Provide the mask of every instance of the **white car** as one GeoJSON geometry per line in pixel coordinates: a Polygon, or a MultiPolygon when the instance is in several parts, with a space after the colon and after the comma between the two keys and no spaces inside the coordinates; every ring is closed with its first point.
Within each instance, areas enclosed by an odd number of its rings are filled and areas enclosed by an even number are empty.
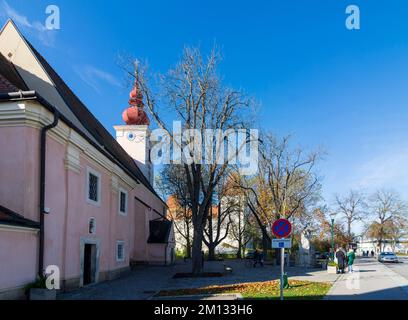
{"type": "Polygon", "coordinates": [[[383,252],[378,255],[378,261],[381,262],[398,262],[398,258],[394,253],[390,252],[383,252]]]}

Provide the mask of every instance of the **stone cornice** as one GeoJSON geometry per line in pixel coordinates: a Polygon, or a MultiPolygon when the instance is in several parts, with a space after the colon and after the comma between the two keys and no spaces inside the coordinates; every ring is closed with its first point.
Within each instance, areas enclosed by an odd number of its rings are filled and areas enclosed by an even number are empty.
{"type": "Polygon", "coordinates": [[[39,231],[39,229],[27,227],[10,225],[4,224],[0,224],[0,231],[6,231],[21,232],[25,232],[37,234],[39,231]]]}

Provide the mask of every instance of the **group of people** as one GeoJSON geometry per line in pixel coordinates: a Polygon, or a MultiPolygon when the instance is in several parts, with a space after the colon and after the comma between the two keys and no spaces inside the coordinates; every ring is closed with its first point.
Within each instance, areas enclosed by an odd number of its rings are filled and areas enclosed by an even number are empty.
{"type": "Polygon", "coordinates": [[[351,273],[353,272],[353,266],[355,258],[355,253],[354,251],[351,247],[347,253],[342,247],[338,247],[335,253],[335,257],[337,261],[338,271],[340,273],[345,273],[346,266],[348,268],[348,272],[351,273]]]}
{"type": "Polygon", "coordinates": [[[370,253],[372,258],[373,256],[374,258],[374,254],[375,254],[373,250],[372,249],[371,253],[367,250],[368,251],[363,251],[363,257],[369,257],[370,253]]]}

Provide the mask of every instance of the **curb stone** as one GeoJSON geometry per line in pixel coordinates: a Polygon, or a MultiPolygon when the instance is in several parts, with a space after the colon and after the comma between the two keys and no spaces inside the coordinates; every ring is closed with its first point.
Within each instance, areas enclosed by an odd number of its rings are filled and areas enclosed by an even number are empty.
{"type": "Polygon", "coordinates": [[[333,283],[332,287],[330,289],[326,295],[323,299],[324,300],[329,300],[330,292],[335,289],[335,288],[338,283],[340,278],[346,274],[337,274],[337,276],[333,283]]]}
{"type": "Polygon", "coordinates": [[[383,266],[393,273],[392,280],[401,288],[404,293],[408,295],[408,280],[404,277],[399,274],[395,271],[387,266],[388,265],[383,264],[383,266]]]}
{"type": "Polygon", "coordinates": [[[243,300],[243,296],[241,294],[237,293],[229,293],[225,294],[211,294],[193,295],[189,295],[169,296],[157,297],[151,296],[148,300],[243,300]],[[222,299],[217,299],[217,298],[221,298],[222,299]],[[228,297],[232,298],[228,299],[228,297]]]}

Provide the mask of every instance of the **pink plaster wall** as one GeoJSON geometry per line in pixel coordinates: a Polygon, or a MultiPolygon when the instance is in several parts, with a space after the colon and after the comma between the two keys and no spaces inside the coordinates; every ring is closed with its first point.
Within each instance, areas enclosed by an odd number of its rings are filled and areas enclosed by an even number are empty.
{"type": "Polygon", "coordinates": [[[37,252],[38,238],[36,234],[28,232],[5,230],[0,230],[0,290],[16,288],[24,285],[35,280],[37,272],[37,252]]]}
{"type": "MultiPolygon", "coordinates": [[[[66,146],[48,135],[47,141],[46,176],[46,191],[45,206],[50,209],[50,214],[45,216],[45,266],[52,264],[60,267],[62,279],[75,279],[80,277],[80,237],[100,240],[100,249],[99,272],[110,271],[128,266],[131,260],[147,261],[151,258],[155,261],[164,260],[164,250],[147,245],[149,220],[159,216],[134,199],[135,195],[159,212],[163,212],[163,203],[140,184],[133,190],[119,179],[119,185],[128,191],[128,212],[126,216],[120,215],[118,211],[118,193],[111,190],[111,173],[95,162],[81,154],[80,159],[81,170],[79,173],[65,169],[66,146]],[[86,188],[87,166],[99,172],[101,176],[101,205],[96,206],[86,201],[86,188]],[[116,240],[125,241],[125,262],[116,262],[116,240]],[[96,218],[96,233],[91,235],[88,231],[88,224],[91,217],[96,218]]],[[[0,127],[0,149],[5,156],[0,157],[0,204],[17,212],[32,220],[38,221],[39,137],[39,128],[17,127],[0,127]]],[[[12,273],[12,277],[6,272],[0,272],[0,288],[17,285],[30,280],[35,276],[37,259],[36,236],[3,231],[0,246],[1,268],[12,273]],[[22,256],[11,254],[10,243],[18,244],[22,256]]]]}
{"type": "Polygon", "coordinates": [[[39,203],[38,198],[39,196],[38,191],[39,165],[38,161],[39,153],[39,130],[34,128],[20,126],[16,127],[0,127],[0,148],[1,152],[0,163],[0,204],[33,220],[38,220],[38,207],[39,203]]]}

